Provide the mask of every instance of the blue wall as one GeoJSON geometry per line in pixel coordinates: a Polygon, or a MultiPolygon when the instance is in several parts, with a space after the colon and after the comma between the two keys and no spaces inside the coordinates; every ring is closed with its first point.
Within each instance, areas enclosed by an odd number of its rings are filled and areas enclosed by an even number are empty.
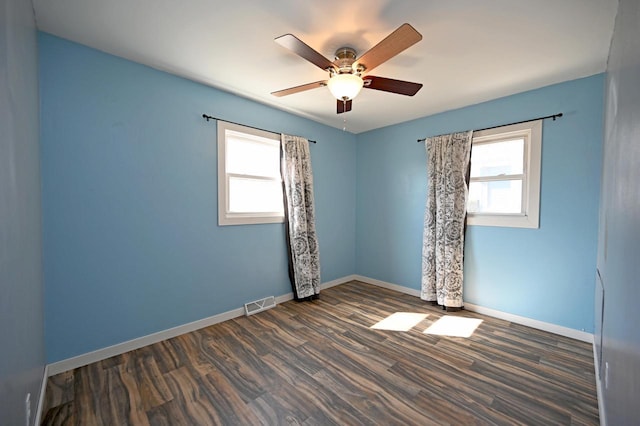
{"type": "Polygon", "coordinates": [[[640,334],[638,326],[640,322],[640,192],[637,187],[640,180],[640,25],[640,3],[636,0],[620,0],[607,69],[606,120],[598,259],[598,265],[604,289],[604,308],[602,330],[602,351],[601,376],[603,381],[606,374],[605,365],[609,365],[607,385],[602,384],[604,416],[602,424],[617,425],[638,424],[640,417],[640,334]]]}
{"type": "Polygon", "coordinates": [[[469,227],[467,240],[465,302],[572,328],[593,332],[593,302],[602,134],[603,75],[597,75],[364,133],[356,136],[46,34],[40,34],[44,240],[45,304],[47,360],[54,362],[233,309],[259,297],[289,292],[283,224],[217,227],[216,125],[200,118],[205,113],[254,126],[306,136],[320,143],[311,146],[316,190],[317,224],[324,282],[355,273],[412,288],[419,289],[422,226],[426,194],[425,150],[417,138],[459,130],[486,127],[562,111],[564,118],[544,123],[540,229],[469,227]]]}
{"type": "Polygon", "coordinates": [[[319,142],[311,147],[314,175],[317,223],[323,282],[352,274],[355,268],[355,190],[356,136],[92,49],[40,33],[44,242],[46,345],[50,363],[240,307],[243,303],[269,295],[281,295],[290,291],[283,224],[217,227],[217,188],[216,125],[201,118],[203,113],[250,125],[304,136],[319,142]]]}
{"type": "Polygon", "coordinates": [[[44,369],[44,346],[42,304],[42,252],[39,153],[37,40],[32,6],[30,0],[6,0],[0,6],[0,296],[0,425],[25,425],[25,396],[31,392],[32,423],[35,415],[44,369]]]}
{"type": "Polygon", "coordinates": [[[596,75],[376,130],[358,135],[357,150],[357,199],[356,270],[358,274],[416,289],[420,286],[422,228],[426,197],[426,157],[424,144],[415,143],[418,138],[457,131],[488,127],[561,112],[565,115],[557,121],[546,121],[543,126],[540,229],[527,229],[468,226],[466,245],[464,297],[466,302],[538,320],[593,333],[593,309],[602,141],[603,75],[596,75]]]}

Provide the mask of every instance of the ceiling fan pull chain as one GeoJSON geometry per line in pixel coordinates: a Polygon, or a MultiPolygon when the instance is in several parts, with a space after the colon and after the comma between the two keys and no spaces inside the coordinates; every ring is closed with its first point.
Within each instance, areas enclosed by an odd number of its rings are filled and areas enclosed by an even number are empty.
{"type": "MultiPolygon", "coordinates": [[[[344,96],[342,100],[343,102],[343,111],[347,112],[347,98],[345,97],[344,96]]],[[[344,115],[343,118],[343,131],[346,131],[346,115],[344,115]]]]}

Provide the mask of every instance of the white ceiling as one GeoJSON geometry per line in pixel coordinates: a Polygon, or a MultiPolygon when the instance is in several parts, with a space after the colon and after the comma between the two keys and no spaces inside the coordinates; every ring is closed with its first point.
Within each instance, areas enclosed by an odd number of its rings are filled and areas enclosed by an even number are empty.
{"type": "Polygon", "coordinates": [[[349,0],[242,0],[228,1],[206,0],[33,0],[38,29],[119,56],[240,95],[337,128],[343,128],[345,118],[347,131],[357,133],[604,71],[617,8],[618,0],[349,0]],[[336,116],[335,101],[325,87],[280,98],[273,97],[270,92],[327,78],[327,73],[275,43],[274,38],[287,33],[292,33],[331,60],[336,49],[342,46],[352,46],[361,55],[406,21],[423,34],[423,40],[375,69],[373,75],[421,83],[425,85],[414,98],[372,90],[363,90],[353,103],[353,111],[336,116]]]}

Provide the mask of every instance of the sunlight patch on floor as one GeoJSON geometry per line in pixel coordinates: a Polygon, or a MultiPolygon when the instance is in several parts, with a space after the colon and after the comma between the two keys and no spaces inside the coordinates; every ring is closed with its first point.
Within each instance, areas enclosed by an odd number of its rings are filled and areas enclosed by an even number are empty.
{"type": "Polygon", "coordinates": [[[457,337],[470,337],[477,328],[482,322],[484,320],[478,319],[445,315],[424,331],[425,334],[428,334],[457,337]]]}
{"type": "Polygon", "coordinates": [[[404,312],[396,312],[372,326],[369,328],[374,329],[396,331],[408,331],[414,327],[428,316],[427,314],[404,312]]]}

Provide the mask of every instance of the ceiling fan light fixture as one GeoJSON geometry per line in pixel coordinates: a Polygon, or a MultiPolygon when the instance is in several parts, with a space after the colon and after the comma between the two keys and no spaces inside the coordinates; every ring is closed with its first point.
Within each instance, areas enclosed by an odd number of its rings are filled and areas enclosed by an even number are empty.
{"type": "Polygon", "coordinates": [[[357,75],[348,73],[342,74],[335,74],[328,80],[327,85],[330,91],[335,98],[339,100],[351,100],[357,96],[362,88],[364,83],[361,77],[357,75]]]}

